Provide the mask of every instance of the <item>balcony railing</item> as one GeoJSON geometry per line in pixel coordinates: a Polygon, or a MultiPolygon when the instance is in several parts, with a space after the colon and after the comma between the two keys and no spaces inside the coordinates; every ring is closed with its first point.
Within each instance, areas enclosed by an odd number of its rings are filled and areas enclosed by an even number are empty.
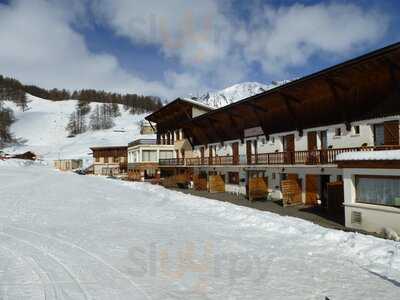
{"type": "Polygon", "coordinates": [[[249,156],[245,155],[240,155],[239,157],[227,156],[220,156],[199,158],[201,157],[182,159],[184,158],[174,159],[164,159],[160,160],[160,165],[168,165],[172,166],[177,165],[195,166],[210,165],[286,165],[313,165],[334,164],[338,155],[342,153],[350,152],[371,151],[393,150],[400,149],[400,145],[396,145],[392,146],[363,147],[351,148],[346,148],[328,149],[305,151],[282,152],[266,153],[260,153],[249,156]]]}
{"type": "Polygon", "coordinates": [[[170,159],[160,159],[159,162],[160,165],[184,165],[185,163],[185,159],[183,158],[174,158],[170,159]]]}

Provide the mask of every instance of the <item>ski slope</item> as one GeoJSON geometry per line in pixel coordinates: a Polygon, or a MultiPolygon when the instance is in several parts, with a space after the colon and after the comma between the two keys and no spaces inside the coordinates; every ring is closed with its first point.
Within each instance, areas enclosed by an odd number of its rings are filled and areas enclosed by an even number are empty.
{"type": "MultiPolygon", "coordinates": [[[[138,122],[143,119],[146,115],[133,115],[123,109],[123,105],[120,105],[121,116],[115,119],[115,127],[107,130],[93,131],[89,130],[85,133],[76,136],[72,138],[68,138],[68,133],[65,129],[68,123],[70,115],[75,109],[77,101],[73,100],[54,102],[35,97],[31,95],[27,95],[29,103],[28,111],[22,112],[12,102],[5,102],[5,106],[11,107],[14,111],[17,121],[12,125],[11,130],[15,137],[27,140],[24,145],[7,148],[4,152],[19,153],[27,151],[32,151],[38,155],[43,159],[48,161],[60,158],[79,158],[84,159],[85,165],[90,164],[91,160],[89,148],[93,146],[126,145],[130,142],[140,137],[138,122]]],[[[92,110],[98,103],[91,103],[92,110]]],[[[89,114],[87,117],[87,125],[89,122],[89,114]]],[[[146,138],[155,137],[147,135],[146,138]]]]}
{"type": "Polygon", "coordinates": [[[71,173],[62,173],[37,163],[9,160],[0,162],[0,299],[18,300],[55,299],[128,299],[294,299],[337,300],[399,299],[400,283],[400,243],[357,234],[323,228],[302,220],[188,195],[143,183],[132,183],[91,176],[81,176],[71,173]]]}

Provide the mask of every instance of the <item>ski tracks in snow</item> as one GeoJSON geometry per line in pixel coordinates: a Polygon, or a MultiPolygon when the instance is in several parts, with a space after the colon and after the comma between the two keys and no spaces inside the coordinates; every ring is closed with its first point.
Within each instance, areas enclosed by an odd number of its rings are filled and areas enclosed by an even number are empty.
{"type": "MultiPolygon", "coordinates": [[[[55,287],[62,287],[63,293],[67,289],[67,294],[70,292],[68,288],[72,282],[76,289],[80,291],[80,297],[78,298],[74,294],[73,299],[82,299],[88,300],[93,299],[97,299],[97,297],[92,295],[85,287],[85,285],[92,287],[96,285],[104,288],[104,285],[111,284],[113,293],[117,290],[127,290],[126,284],[120,282],[121,278],[131,287],[129,293],[132,295],[139,294],[143,296],[139,299],[152,299],[149,295],[134,281],[129,276],[107,262],[96,254],[87,250],[76,244],[65,240],[38,232],[9,225],[3,228],[3,232],[0,232],[0,235],[26,245],[40,253],[40,259],[34,259],[29,250],[32,269],[43,281],[47,282],[44,286],[49,285],[53,287],[53,293],[49,293],[44,287],[44,299],[63,299],[66,297],[59,297],[60,293],[55,287]],[[79,263],[72,260],[76,257],[82,258],[83,256],[87,263],[96,263],[96,274],[92,274],[93,280],[88,282],[82,281],[76,273],[74,273],[70,267],[66,265],[66,258],[71,259],[74,264],[79,263]],[[44,266],[50,265],[46,261],[47,256],[49,258],[63,269],[65,274],[69,277],[71,283],[65,280],[61,282],[50,279],[53,275],[51,270],[47,271],[39,265],[41,261],[44,266]],[[96,282],[97,274],[101,274],[104,280],[104,276],[113,281],[101,282],[96,282]],[[80,255],[74,255],[74,251],[78,251],[80,255]],[[113,286],[122,284],[122,286],[115,287],[113,286]],[[44,247],[50,247],[45,250],[44,247]]],[[[16,257],[20,257],[13,253],[12,256],[16,257]]]]}

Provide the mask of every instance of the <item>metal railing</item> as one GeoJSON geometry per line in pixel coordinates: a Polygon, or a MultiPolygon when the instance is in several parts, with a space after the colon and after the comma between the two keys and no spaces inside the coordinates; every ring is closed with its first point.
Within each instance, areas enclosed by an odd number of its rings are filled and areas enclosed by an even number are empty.
{"type": "Polygon", "coordinates": [[[261,153],[249,155],[241,155],[237,157],[230,156],[200,157],[182,159],[184,158],[174,159],[160,159],[160,165],[168,165],[172,166],[177,165],[196,166],[225,165],[305,165],[313,165],[334,164],[338,155],[342,153],[351,152],[374,151],[391,150],[400,149],[400,145],[394,145],[392,146],[378,146],[345,148],[327,149],[304,151],[281,152],[265,153],[261,153]]]}

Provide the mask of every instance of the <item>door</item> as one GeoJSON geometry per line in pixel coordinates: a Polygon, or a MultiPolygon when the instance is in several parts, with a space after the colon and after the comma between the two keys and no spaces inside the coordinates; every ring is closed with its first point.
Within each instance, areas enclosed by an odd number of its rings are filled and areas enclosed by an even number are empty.
{"type": "Polygon", "coordinates": [[[287,174],[287,179],[282,181],[281,182],[281,189],[283,196],[283,202],[284,206],[289,205],[298,204],[302,203],[302,183],[298,176],[298,174],[287,174]]]}
{"type": "Polygon", "coordinates": [[[391,121],[389,122],[385,122],[384,125],[384,144],[387,145],[399,145],[399,121],[391,121]]]}
{"type": "Polygon", "coordinates": [[[317,149],[317,133],[314,131],[307,133],[308,145],[308,151],[318,150],[317,149]]]}
{"type": "Polygon", "coordinates": [[[318,159],[317,157],[318,153],[317,148],[317,134],[314,130],[313,132],[308,132],[307,134],[308,148],[307,163],[310,164],[314,164],[318,163],[318,159]]]}
{"type": "Polygon", "coordinates": [[[209,146],[209,165],[212,165],[213,163],[213,147],[211,146],[209,146]]]}
{"type": "Polygon", "coordinates": [[[321,148],[320,155],[320,159],[321,163],[325,163],[328,161],[327,148],[328,150],[327,132],[328,131],[320,131],[321,148]]]}
{"type": "Polygon", "coordinates": [[[295,142],[294,135],[292,134],[290,135],[284,136],[283,141],[284,150],[285,154],[285,164],[293,164],[294,160],[293,162],[295,147],[295,142]]]}
{"type": "Polygon", "coordinates": [[[318,196],[319,190],[318,186],[319,180],[319,176],[317,175],[306,175],[306,205],[316,205],[318,204],[317,199],[318,201],[318,196]]]}
{"type": "Polygon", "coordinates": [[[200,160],[201,165],[205,164],[204,163],[204,151],[205,151],[204,147],[201,147],[200,149],[200,153],[201,157],[200,155],[201,159],[200,157],[201,162],[200,160]]]}
{"type": "Polygon", "coordinates": [[[238,142],[236,142],[232,144],[232,150],[233,160],[233,164],[235,165],[239,164],[239,146],[238,142]]]}
{"type": "Polygon", "coordinates": [[[252,141],[246,141],[246,150],[247,160],[247,164],[249,164],[250,165],[252,161],[252,141]]]}

